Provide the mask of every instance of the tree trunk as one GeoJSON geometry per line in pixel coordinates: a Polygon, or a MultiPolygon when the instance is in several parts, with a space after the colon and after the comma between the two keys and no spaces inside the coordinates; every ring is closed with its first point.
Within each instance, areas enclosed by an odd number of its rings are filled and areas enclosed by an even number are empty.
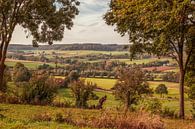
{"type": "Polygon", "coordinates": [[[179,81],[180,85],[180,109],[179,116],[182,120],[183,119],[185,118],[185,114],[184,110],[185,112],[184,105],[184,83],[185,71],[181,69],[180,70],[180,83],[179,81]]]}
{"type": "Polygon", "coordinates": [[[125,110],[125,113],[127,113],[129,109],[130,103],[130,92],[128,90],[126,98],[125,110]]]}
{"type": "Polygon", "coordinates": [[[0,64],[0,91],[3,91],[5,86],[4,85],[3,81],[4,73],[5,68],[4,61],[1,61],[0,64]]]}

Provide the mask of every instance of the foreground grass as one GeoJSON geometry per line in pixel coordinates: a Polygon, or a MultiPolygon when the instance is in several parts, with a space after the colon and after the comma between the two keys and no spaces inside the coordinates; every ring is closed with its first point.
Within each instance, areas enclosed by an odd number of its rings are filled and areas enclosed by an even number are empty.
{"type": "MultiPolygon", "coordinates": [[[[66,108],[59,108],[46,106],[42,106],[22,105],[0,104],[0,105],[0,114],[6,117],[4,118],[0,118],[0,128],[3,129],[30,129],[82,129],[79,127],[72,126],[64,123],[59,123],[55,122],[55,116],[58,112],[59,113],[63,114],[63,116],[67,116],[67,114],[71,114],[71,118],[73,119],[94,118],[98,117],[101,113],[103,111],[99,110],[86,110],[82,109],[66,108]],[[52,119],[51,121],[42,121],[36,122],[38,121],[33,121],[34,116],[38,114],[44,114],[42,113],[46,113],[50,115],[52,119]]],[[[195,125],[194,121],[188,120],[167,119],[162,119],[162,120],[165,124],[166,129],[194,129],[195,125]]],[[[117,112],[113,110],[109,113],[115,114],[117,112]]],[[[84,129],[93,129],[91,128],[82,128],[84,129]]]]}
{"type": "MultiPolygon", "coordinates": [[[[5,116],[4,120],[3,118],[0,118],[0,128],[3,129],[27,129],[65,129],[63,128],[70,129],[80,129],[79,127],[75,127],[64,123],[58,123],[53,120],[52,121],[42,121],[36,122],[38,121],[33,121],[35,115],[39,114],[48,113],[54,120],[55,115],[58,113],[66,114],[71,112],[72,115],[73,113],[73,118],[85,115],[88,116],[87,114],[93,114],[93,112],[84,111],[77,109],[71,109],[59,108],[44,106],[40,106],[22,105],[16,105],[4,104],[0,104],[0,114],[4,115],[5,116]]],[[[90,129],[88,128],[82,128],[85,129],[90,129]]]]}

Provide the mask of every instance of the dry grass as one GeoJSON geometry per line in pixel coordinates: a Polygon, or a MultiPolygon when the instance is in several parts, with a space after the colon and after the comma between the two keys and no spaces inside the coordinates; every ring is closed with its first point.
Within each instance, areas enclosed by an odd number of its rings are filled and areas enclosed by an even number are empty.
{"type": "Polygon", "coordinates": [[[150,114],[144,112],[136,113],[129,113],[125,115],[119,114],[117,114],[113,116],[108,112],[103,112],[100,117],[98,117],[88,120],[82,120],[75,122],[77,123],[76,125],[81,127],[86,126],[94,128],[98,128],[119,129],[165,129],[164,124],[159,116],[150,115],[150,114]]]}
{"type": "Polygon", "coordinates": [[[181,120],[171,119],[167,119],[165,120],[164,120],[166,124],[165,125],[166,128],[169,129],[195,129],[195,121],[193,120],[181,120]]]}

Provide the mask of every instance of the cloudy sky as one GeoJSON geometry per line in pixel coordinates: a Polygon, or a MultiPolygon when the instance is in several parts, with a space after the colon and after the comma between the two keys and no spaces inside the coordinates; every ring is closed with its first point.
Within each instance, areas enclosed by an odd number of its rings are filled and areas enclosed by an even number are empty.
{"type": "MultiPolygon", "coordinates": [[[[124,43],[128,43],[128,39],[127,36],[123,37],[121,37],[118,33],[114,31],[114,27],[106,25],[104,20],[102,18],[108,9],[109,1],[111,0],[79,0],[81,3],[79,8],[80,12],[79,17],[78,15],[74,21],[74,25],[72,29],[70,30],[66,30],[64,35],[64,39],[60,42],[56,42],[59,43],[119,43],[117,44],[124,43]]],[[[14,43],[31,44],[31,38],[26,39],[25,37],[26,37],[22,29],[23,28],[17,27],[14,33],[11,43],[14,43]]]]}

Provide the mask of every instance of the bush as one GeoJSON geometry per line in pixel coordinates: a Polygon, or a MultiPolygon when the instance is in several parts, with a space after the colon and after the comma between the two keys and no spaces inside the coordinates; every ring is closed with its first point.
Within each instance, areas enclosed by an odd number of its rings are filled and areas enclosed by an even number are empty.
{"type": "Polygon", "coordinates": [[[188,97],[193,100],[195,100],[195,84],[191,84],[193,85],[189,86],[188,97]]]}
{"type": "Polygon", "coordinates": [[[192,109],[190,110],[192,117],[192,119],[195,119],[195,102],[193,102],[192,105],[192,109]]]}
{"type": "Polygon", "coordinates": [[[156,93],[161,95],[162,96],[164,94],[168,94],[168,92],[167,88],[165,84],[159,84],[158,87],[156,87],[155,91],[156,93]]]}
{"type": "Polygon", "coordinates": [[[60,123],[64,122],[64,119],[62,114],[61,113],[57,113],[55,117],[55,121],[60,123]]]}
{"type": "Polygon", "coordinates": [[[67,124],[74,125],[77,123],[72,119],[72,116],[70,112],[68,112],[66,117],[64,117],[61,113],[57,113],[55,117],[55,121],[60,123],[64,123],[63,122],[67,124]]]}
{"type": "Polygon", "coordinates": [[[174,118],[178,118],[178,116],[175,112],[175,110],[171,110],[170,108],[166,107],[161,111],[161,116],[164,117],[174,118]]]}
{"type": "Polygon", "coordinates": [[[155,98],[156,99],[153,99],[149,101],[147,101],[146,106],[145,108],[147,108],[145,109],[149,111],[153,114],[160,114],[162,110],[162,104],[159,100],[155,98]]]}
{"type": "Polygon", "coordinates": [[[25,67],[24,64],[20,63],[16,63],[15,67],[14,65],[13,74],[13,78],[14,82],[26,82],[30,80],[31,76],[31,74],[29,70],[27,70],[29,69],[25,67]]]}
{"type": "Polygon", "coordinates": [[[3,119],[4,119],[6,118],[7,117],[2,114],[0,114],[0,120],[3,119]]]}
{"type": "Polygon", "coordinates": [[[55,117],[55,121],[60,123],[64,123],[63,122],[70,125],[76,125],[76,123],[72,118],[71,112],[69,112],[68,111],[67,116],[64,117],[61,113],[57,113],[55,117]]]}
{"type": "Polygon", "coordinates": [[[15,104],[20,104],[21,103],[20,98],[19,98],[15,96],[9,96],[11,95],[7,96],[6,101],[6,103],[15,104]]]}
{"type": "Polygon", "coordinates": [[[145,74],[140,68],[134,67],[132,68],[126,68],[119,70],[119,78],[116,83],[114,87],[113,86],[114,92],[114,94],[116,98],[121,100],[124,104],[127,111],[133,104],[137,104],[142,97],[144,95],[152,93],[152,91],[149,87],[148,83],[147,83],[145,78],[146,78],[145,74]]]}
{"type": "Polygon", "coordinates": [[[96,128],[105,128],[128,129],[164,129],[164,125],[160,118],[161,117],[155,116],[150,116],[149,114],[145,113],[130,114],[125,115],[118,115],[114,116],[114,117],[109,114],[105,113],[101,115],[101,116],[94,119],[89,123],[87,124],[91,127],[96,128]]]}
{"type": "Polygon", "coordinates": [[[0,103],[5,103],[6,101],[7,95],[4,93],[0,91],[0,103]]]}
{"type": "Polygon", "coordinates": [[[167,73],[162,76],[162,80],[164,81],[171,82],[177,82],[178,84],[179,80],[179,73],[169,72],[167,73]]]}
{"type": "Polygon", "coordinates": [[[69,108],[73,107],[73,105],[72,101],[66,100],[63,102],[58,102],[56,101],[52,103],[53,106],[58,107],[62,107],[69,108]]]}
{"type": "Polygon", "coordinates": [[[90,95],[95,93],[93,93],[93,92],[96,87],[96,84],[93,84],[89,82],[85,83],[85,80],[78,80],[73,82],[72,82],[70,86],[72,92],[74,96],[76,101],[75,102],[75,106],[79,108],[87,108],[88,106],[87,102],[90,98],[90,95]]]}
{"type": "Polygon", "coordinates": [[[57,92],[57,86],[55,84],[55,80],[46,75],[40,75],[42,76],[38,76],[31,78],[31,79],[29,83],[24,83],[21,98],[22,102],[30,104],[47,104],[52,102],[56,92],[57,92]]]}

